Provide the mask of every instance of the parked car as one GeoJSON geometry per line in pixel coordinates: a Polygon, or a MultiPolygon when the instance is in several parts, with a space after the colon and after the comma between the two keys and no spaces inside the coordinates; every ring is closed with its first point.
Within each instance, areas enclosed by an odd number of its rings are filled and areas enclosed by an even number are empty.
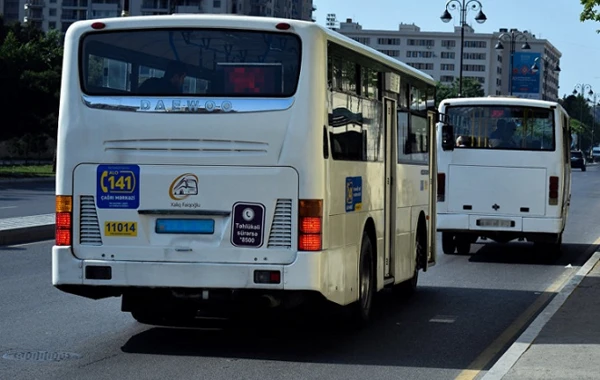
{"type": "Polygon", "coordinates": [[[586,171],[586,162],[585,155],[580,151],[571,151],[571,167],[574,168],[579,168],[583,171],[586,171]]]}
{"type": "Polygon", "coordinates": [[[591,150],[591,158],[592,162],[596,162],[600,161],[600,147],[593,147],[591,150]]]}

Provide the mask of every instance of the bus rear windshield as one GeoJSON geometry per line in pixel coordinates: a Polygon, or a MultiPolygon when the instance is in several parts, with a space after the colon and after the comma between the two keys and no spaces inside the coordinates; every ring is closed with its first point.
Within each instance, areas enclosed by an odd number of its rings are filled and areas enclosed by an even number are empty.
{"type": "Polygon", "coordinates": [[[490,149],[513,150],[542,151],[555,151],[555,126],[553,109],[518,106],[485,106],[451,106],[446,109],[447,122],[453,126],[457,149],[490,149]]]}
{"type": "Polygon", "coordinates": [[[301,43],[298,36],[291,34],[254,31],[203,29],[163,29],[114,31],[88,33],[82,37],[80,56],[80,77],[83,92],[88,95],[153,96],[186,95],[236,97],[289,97],[295,93],[298,81],[301,55],[301,43]]]}

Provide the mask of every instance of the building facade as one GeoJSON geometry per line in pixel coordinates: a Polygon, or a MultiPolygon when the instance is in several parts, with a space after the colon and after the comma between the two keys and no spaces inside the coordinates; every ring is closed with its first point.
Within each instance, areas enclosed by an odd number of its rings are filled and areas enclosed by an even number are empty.
{"type": "MultiPolygon", "coordinates": [[[[163,15],[175,13],[227,13],[260,16],[270,16],[313,21],[312,14],[315,9],[312,0],[129,0],[129,15],[133,16],[142,15],[163,15]]],[[[18,21],[30,23],[44,30],[58,29],[64,32],[74,21],[89,19],[120,16],[123,9],[123,0],[0,0],[0,11],[4,16],[7,22],[18,21]]]]}
{"type": "MultiPolygon", "coordinates": [[[[558,100],[559,71],[554,70],[559,64],[562,53],[547,40],[538,39],[530,32],[504,29],[488,34],[476,33],[468,24],[465,28],[463,59],[463,78],[472,78],[480,82],[486,95],[504,95],[512,93],[516,96],[538,99],[558,100]],[[511,77],[511,46],[510,37],[512,31],[513,36],[520,35],[516,38],[511,77]],[[526,40],[531,48],[525,51],[520,47],[526,40]],[[503,50],[495,49],[500,40],[503,50]]],[[[414,24],[400,24],[398,30],[364,30],[361,25],[350,18],[340,24],[336,31],[410,65],[429,74],[435,79],[447,86],[460,76],[460,27],[455,27],[453,32],[433,32],[423,31],[414,24]]]]}

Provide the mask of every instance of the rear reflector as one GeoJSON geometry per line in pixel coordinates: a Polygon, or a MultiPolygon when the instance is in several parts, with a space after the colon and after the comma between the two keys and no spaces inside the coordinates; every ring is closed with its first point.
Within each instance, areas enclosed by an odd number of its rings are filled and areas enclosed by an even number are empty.
{"type": "Polygon", "coordinates": [[[445,200],[445,183],[446,185],[445,178],[445,173],[438,173],[437,176],[437,201],[440,202],[444,202],[445,200]]]}
{"type": "Polygon", "coordinates": [[[56,232],[55,234],[56,246],[70,246],[72,243],[72,196],[56,196],[55,218],[56,232]]]}
{"type": "Polygon", "coordinates": [[[301,251],[318,251],[322,249],[322,226],[323,202],[320,198],[315,200],[300,200],[299,203],[299,245],[298,249],[301,251]]]}
{"type": "Polygon", "coordinates": [[[254,282],[260,284],[279,284],[281,281],[281,271],[271,271],[255,270],[254,273],[254,282]]]}

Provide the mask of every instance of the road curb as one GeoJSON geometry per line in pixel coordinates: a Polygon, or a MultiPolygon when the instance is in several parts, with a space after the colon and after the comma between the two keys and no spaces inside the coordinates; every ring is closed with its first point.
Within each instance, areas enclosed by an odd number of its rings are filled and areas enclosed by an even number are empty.
{"type": "Polygon", "coordinates": [[[0,231],[0,246],[5,246],[19,244],[23,244],[52,239],[55,238],[55,224],[47,224],[45,225],[41,225],[10,229],[0,231]]]}
{"type": "Polygon", "coordinates": [[[506,375],[533,343],[543,328],[562,306],[585,277],[600,260],[600,250],[596,250],[592,256],[587,261],[569,281],[562,287],[558,293],[529,326],[517,339],[492,367],[481,380],[500,380],[506,375]]]}
{"type": "Polygon", "coordinates": [[[18,183],[39,182],[46,182],[50,183],[55,181],[55,177],[34,177],[20,178],[4,177],[0,177],[0,184],[7,183],[18,183]]]}

